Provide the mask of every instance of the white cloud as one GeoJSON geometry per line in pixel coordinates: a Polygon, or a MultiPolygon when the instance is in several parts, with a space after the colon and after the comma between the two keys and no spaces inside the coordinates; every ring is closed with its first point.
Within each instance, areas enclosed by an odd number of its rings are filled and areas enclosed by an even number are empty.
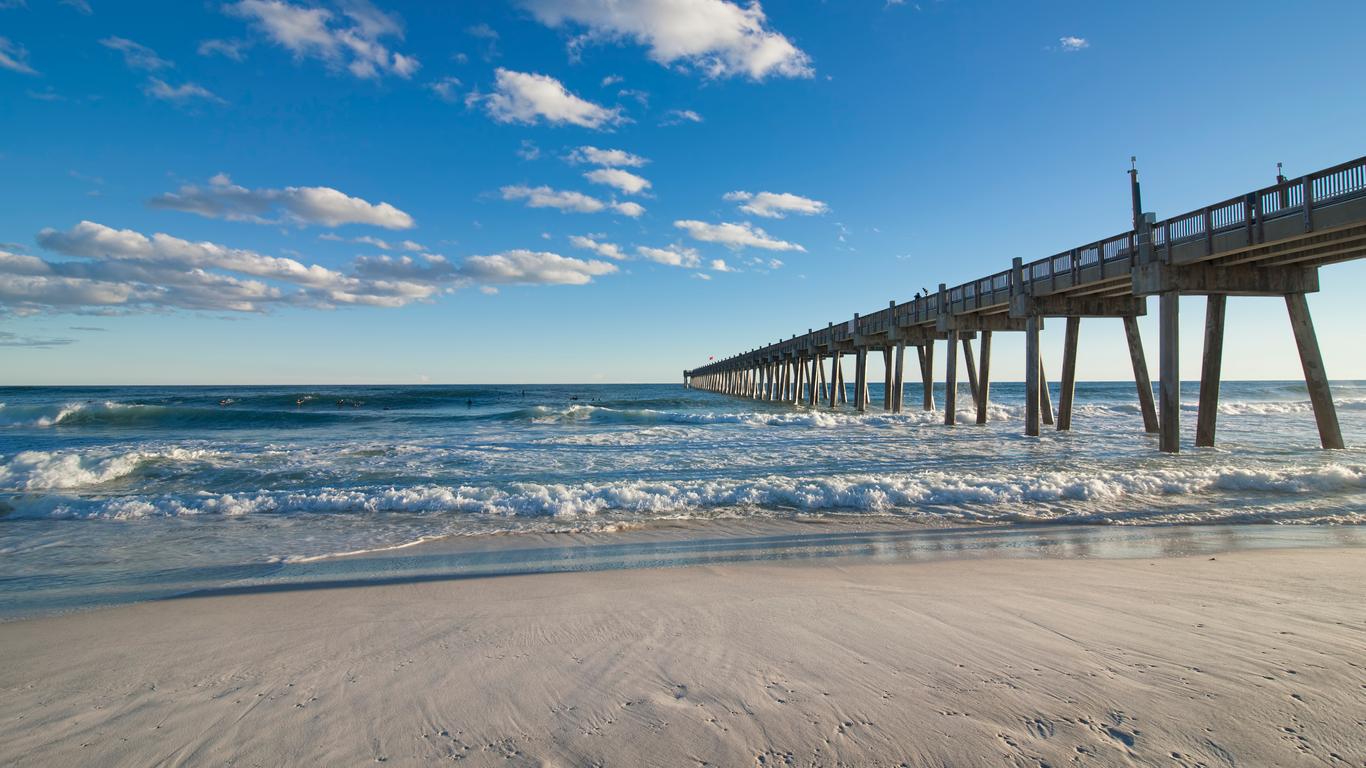
{"type": "Polygon", "coordinates": [[[624,81],[624,77],[617,75],[608,75],[601,80],[601,86],[606,87],[623,82],[624,81]]]}
{"type": "Polygon", "coordinates": [[[663,248],[637,246],[636,251],[639,256],[648,260],[665,265],[686,268],[694,268],[699,266],[701,262],[698,252],[694,249],[678,245],[670,245],[663,248]]]}
{"type": "Polygon", "coordinates": [[[685,230],[692,238],[700,241],[718,243],[734,249],[750,247],[779,251],[805,251],[801,245],[773,238],[764,231],[747,222],[712,224],[694,220],[679,220],[674,223],[675,227],[685,230]]]}
{"type": "Polygon", "coordinates": [[[374,78],[388,74],[409,78],[421,65],[416,58],[390,50],[382,40],[386,38],[403,39],[403,28],[397,17],[383,13],[366,0],[351,0],[343,5],[340,16],[324,8],[297,6],[283,0],[242,0],[224,7],[224,13],[250,21],[273,42],[291,51],[297,59],[316,58],[335,68],[343,67],[359,78],[374,78]]]}
{"type": "Polygon", "coordinates": [[[629,3],[616,0],[522,0],[540,22],[553,28],[574,24],[587,30],[571,44],[576,48],[590,42],[629,40],[648,47],[650,58],[663,65],[684,65],[700,71],[709,77],[745,76],[758,81],[770,76],[809,77],[813,75],[809,57],[781,34],[771,29],[758,0],[743,6],[724,0],[638,0],[629,3]]]}
{"type": "Polygon", "coordinates": [[[240,62],[245,60],[244,51],[250,44],[241,40],[208,39],[201,42],[197,48],[197,53],[202,56],[220,55],[234,61],[240,62]]]}
{"type": "Polygon", "coordinates": [[[610,167],[641,167],[649,162],[646,158],[618,149],[601,149],[591,146],[580,146],[566,157],[569,162],[610,167]]]}
{"type": "Polygon", "coordinates": [[[750,214],[768,218],[783,218],[789,213],[804,215],[822,214],[828,211],[828,206],[823,202],[794,194],[765,192],[753,193],[742,191],[734,191],[723,196],[726,201],[741,202],[740,210],[750,214]]]}
{"type": "Polygon", "coordinates": [[[412,252],[422,253],[428,250],[426,246],[413,240],[404,240],[399,244],[402,249],[412,252]]]}
{"type": "Polygon", "coordinates": [[[257,312],[276,305],[333,306],[342,303],[397,305],[434,294],[434,286],[376,284],[323,267],[206,242],[191,242],[160,233],[149,237],[131,230],[117,230],[85,220],[65,232],[46,228],[37,235],[40,246],[76,259],[50,262],[30,257],[26,264],[0,258],[0,274],[11,275],[0,282],[0,306],[20,314],[45,311],[144,311],[174,309],[257,312]]]}
{"type": "Polygon", "coordinates": [[[500,191],[504,200],[525,200],[526,206],[534,208],[554,208],[563,212],[594,213],[610,209],[632,218],[640,217],[646,209],[634,202],[605,202],[592,196],[575,191],[557,190],[547,186],[530,187],[523,185],[510,185],[502,187],[500,191]]]}
{"type": "Polygon", "coordinates": [[[482,41],[483,50],[481,56],[486,61],[490,61],[499,56],[498,43],[500,37],[499,33],[486,23],[480,23],[469,27],[465,30],[468,35],[482,41]]]}
{"type": "Polygon", "coordinates": [[[710,269],[719,272],[736,272],[737,270],[729,265],[722,259],[715,259],[710,262],[710,269]]]}
{"type": "Polygon", "coordinates": [[[454,103],[459,99],[455,90],[461,86],[461,82],[458,78],[451,76],[446,76],[427,84],[426,87],[430,90],[440,99],[449,103],[454,103]]]}
{"type": "Polygon", "coordinates": [[[618,245],[600,240],[601,235],[589,236],[580,236],[576,235],[569,237],[571,244],[578,248],[594,251],[598,255],[616,260],[624,260],[628,258],[618,245]]]}
{"type": "Polygon", "coordinates": [[[310,224],[335,227],[345,224],[366,224],[391,229],[408,229],[416,225],[410,215],[385,202],[375,204],[328,187],[287,187],[283,189],[250,189],[234,184],[226,174],[219,174],[211,178],[207,187],[185,185],[176,193],[163,194],[149,201],[151,206],[195,213],[204,217],[263,223],[276,223],[267,216],[276,208],[281,209],[287,218],[298,224],[310,224]]]}
{"type": "Polygon", "coordinates": [[[485,284],[552,284],[579,285],[591,282],[593,277],[609,274],[617,271],[617,266],[608,262],[594,260],[588,261],[561,256],[555,253],[524,250],[513,250],[487,256],[472,256],[466,259],[461,269],[462,274],[472,280],[485,284]]]}
{"type": "Polygon", "coordinates": [[[554,124],[571,124],[598,130],[622,123],[625,119],[619,108],[609,109],[581,98],[571,93],[556,79],[545,75],[519,72],[498,68],[495,74],[495,91],[488,94],[471,93],[466,102],[471,106],[482,103],[486,112],[497,122],[534,124],[542,120],[554,124]]]}
{"type": "Polygon", "coordinates": [[[375,237],[366,235],[354,238],[353,242],[361,244],[367,244],[385,250],[391,250],[392,246],[389,242],[375,237]]]}
{"type": "Polygon", "coordinates": [[[678,125],[685,122],[699,123],[703,122],[702,116],[693,110],[673,109],[668,111],[660,124],[662,126],[669,126],[678,125]]]}
{"type": "Polygon", "coordinates": [[[1066,52],[1075,52],[1089,47],[1089,41],[1084,38],[1073,36],[1064,36],[1059,39],[1059,44],[1062,50],[1066,52]]]}
{"type": "Polygon", "coordinates": [[[697,272],[692,273],[691,277],[705,281],[709,281],[712,279],[710,275],[705,273],[697,272]]]}
{"type": "Polygon", "coordinates": [[[28,64],[28,51],[24,46],[13,42],[6,37],[0,36],[0,68],[6,69],[23,74],[36,75],[37,71],[28,64]]]}
{"type": "Polygon", "coordinates": [[[583,174],[585,178],[594,183],[610,186],[615,188],[626,194],[637,194],[651,187],[651,182],[642,177],[627,171],[615,168],[600,168],[583,174]]]}
{"type": "Polygon", "coordinates": [[[553,189],[547,186],[531,187],[520,185],[511,185],[500,188],[504,200],[525,200],[528,207],[537,208],[555,208],[564,212],[593,213],[606,209],[606,204],[596,198],[579,192],[553,189]]]}
{"type": "Polygon", "coordinates": [[[193,100],[203,100],[224,105],[226,101],[200,85],[187,82],[177,86],[172,86],[159,78],[151,77],[143,89],[147,95],[156,99],[178,103],[186,103],[193,100]]]}
{"type": "Polygon", "coordinates": [[[125,38],[114,36],[99,40],[101,45],[121,53],[127,66],[131,68],[154,72],[162,69],[174,67],[173,62],[161,58],[150,48],[125,38]]]}
{"type": "Polygon", "coordinates": [[[357,257],[349,273],[288,258],[271,256],[209,242],[193,242],[160,233],[148,236],[132,230],[119,230],[84,220],[68,230],[43,229],[36,237],[41,247],[66,257],[55,261],[0,250],[0,315],[28,315],[42,312],[112,314],[174,310],[260,312],[283,306],[318,308],[358,305],[397,307],[431,299],[470,284],[582,284],[618,270],[612,263],[567,258],[551,253],[516,250],[488,256],[472,256],[455,265],[439,255],[357,257]]]}
{"type": "Polygon", "coordinates": [[[541,151],[534,141],[527,139],[522,139],[519,149],[515,153],[524,160],[531,161],[538,159],[540,157],[541,151]]]}

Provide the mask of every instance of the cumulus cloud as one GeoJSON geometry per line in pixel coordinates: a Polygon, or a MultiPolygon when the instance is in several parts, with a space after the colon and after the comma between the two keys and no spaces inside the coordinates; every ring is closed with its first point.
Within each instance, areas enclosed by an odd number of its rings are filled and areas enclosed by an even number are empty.
{"type": "Polygon", "coordinates": [[[737,270],[731,266],[723,259],[715,259],[710,262],[710,269],[719,272],[736,272],[737,270]]]}
{"type": "Polygon", "coordinates": [[[297,5],[281,0],[241,0],[223,7],[225,13],[248,21],[273,42],[291,51],[297,59],[314,58],[333,68],[344,68],[356,77],[369,79],[387,75],[409,78],[420,68],[420,62],[414,57],[392,51],[384,41],[389,38],[403,40],[403,26],[396,16],[386,14],[365,0],[351,0],[343,5],[340,15],[324,8],[297,5]]]}
{"type": "Polygon", "coordinates": [[[455,90],[461,86],[461,82],[458,78],[451,76],[446,76],[425,85],[439,98],[449,103],[454,103],[459,99],[455,90]]]}
{"type": "Polygon", "coordinates": [[[245,57],[244,51],[249,45],[246,41],[218,39],[208,39],[201,42],[197,48],[197,53],[202,56],[211,56],[218,55],[239,62],[244,61],[245,57]]]}
{"type": "Polygon", "coordinates": [[[662,248],[643,246],[637,246],[636,251],[639,256],[650,261],[670,266],[689,268],[694,268],[700,265],[701,260],[697,250],[678,245],[670,245],[662,248]]]}
{"type": "Polygon", "coordinates": [[[149,204],[155,207],[191,212],[205,217],[261,223],[277,223],[269,216],[278,208],[288,220],[301,225],[310,224],[333,227],[349,224],[366,224],[391,229],[409,229],[415,225],[410,215],[386,202],[375,204],[328,187],[288,187],[281,189],[249,189],[236,184],[225,174],[218,174],[210,179],[207,186],[185,185],[177,193],[166,193],[150,200],[149,204]]]}
{"type": "Polygon", "coordinates": [[[99,40],[100,44],[107,48],[121,53],[127,66],[131,68],[149,71],[158,71],[162,69],[174,67],[173,62],[159,57],[153,49],[122,37],[113,36],[99,40]]]}
{"type": "Polygon", "coordinates": [[[640,176],[627,171],[615,168],[600,168],[583,174],[585,178],[594,183],[610,186],[617,189],[626,194],[638,194],[651,187],[651,182],[640,176]]]}
{"type": "Polygon", "coordinates": [[[510,123],[535,124],[543,120],[552,124],[571,124],[599,131],[626,121],[619,108],[606,108],[570,93],[561,82],[547,75],[518,72],[498,67],[495,73],[495,90],[490,94],[471,93],[465,101],[471,107],[482,104],[488,115],[498,122],[510,123]]]}
{"type": "Polygon", "coordinates": [[[806,251],[801,245],[773,238],[764,231],[747,222],[714,224],[693,220],[680,220],[674,222],[674,226],[685,231],[693,238],[700,241],[717,243],[733,249],[748,247],[779,251],[806,251]]]}
{"type": "Polygon", "coordinates": [[[768,218],[783,218],[788,214],[811,215],[822,214],[828,211],[828,206],[823,202],[794,194],[765,192],[753,193],[742,191],[733,191],[723,196],[725,200],[741,203],[740,210],[750,214],[768,218]]]}
{"type": "Polygon", "coordinates": [[[624,260],[628,258],[618,245],[600,240],[601,235],[589,236],[580,236],[576,235],[569,238],[571,244],[578,248],[592,251],[601,256],[617,260],[624,260]]]}
{"type": "Polygon", "coordinates": [[[144,92],[150,97],[165,101],[181,104],[197,100],[207,101],[212,103],[225,104],[225,100],[200,85],[188,82],[177,86],[172,86],[158,78],[153,77],[148,79],[144,92]]]}
{"type": "Polygon", "coordinates": [[[608,167],[641,167],[649,162],[646,158],[618,149],[601,149],[591,146],[581,146],[571,152],[566,158],[569,162],[577,164],[587,164],[608,167]]]}
{"type": "Polygon", "coordinates": [[[660,124],[662,126],[671,126],[681,124],[685,122],[698,123],[704,122],[702,116],[693,110],[677,109],[673,109],[668,111],[660,124]]]}
{"type": "Polygon", "coordinates": [[[594,213],[609,209],[630,217],[635,218],[644,213],[644,207],[632,202],[605,202],[592,196],[575,191],[554,189],[548,186],[531,187],[523,185],[511,185],[500,188],[504,200],[524,200],[526,205],[533,208],[554,208],[563,212],[594,213]]]}
{"type": "Polygon", "coordinates": [[[539,22],[554,28],[571,26],[585,30],[570,44],[575,50],[591,42],[632,41],[648,48],[649,58],[665,66],[686,66],[714,78],[743,76],[759,81],[771,76],[808,77],[814,75],[809,56],[780,33],[772,30],[758,0],[742,5],[724,0],[638,0],[628,3],[611,0],[521,0],[539,22]]]}
{"type": "Polygon", "coordinates": [[[0,36],[0,68],[6,69],[23,74],[36,75],[37,71],[28,64],[28,51],[24,46],[13,42],[6,37],[0,36]]]}
{"type": "Polygon", "coordinates": [[[364,244],[385,250],[391,250],[393,246],[388,242],[379,238],[367,235],[354,238],[353,242],[360,244],[364,244]]]}
{"type": "Polygon", "coordinates": [[[65,257],[57,261],[0,250],[0,314],[28,315],[43,312],[107,314],[177,310],[201,311],[264,312],[276,307],[332,308],[351,305],[395,307],[428,300],[470,284],[582,284],[617,270],[611,263],[562,257],[557,254],[516,250],[488,256],[472,256],[457,265],[436,254],[358,257],[349,272],[208,242],[195,242],[160,233],[149,236],[132,230],[119,230],[87,220],[67,230],[44,229],[37,235],[40,246],[65,257]]]}
{"type": "Polygon", "coordinates": [[[531,187],[520,185],[511,185],[500,188],[504,200],[525,200],[528,207],[539,208],[554,208],[565,212],[592,213],[604,210],[607,205],[597,198],[574,191],[556,190],[548,186],[531,187]]]}
{"type": "Polygon", "coordinates": [[[541,156],[541,151],[534,141],[527,139],[523,139],[520,144],[519,148],[516,152],[517,156],[526,161],[532,161],[537,159],[541,156]]]}
{"type": "Polygon", "coordinates": [[[1089,47],[1089,41],[1084,38],[1073,36],[1064,36],[1059,39],[1059,44],[1062,51],[1067,52],[1075,52],[1089,47]]]}
{"type": "Polygon", "coordinates": [[[644,207],[634,202],[626,201],[628,202],[615,202],[611,204],[613,209],[623,215],[633,218],[639,218],[645,211],[644,207]]]}
{"type": "Polygon", "coordinates": [[[591,282],[593,277],[609,274],[617,271],[618,267],[608,262],[594,260],[588,261],[561,256],[555,253],[524,250],[513,250],[487,256],[472,256],[466,259],[461,270],[462,274],[472,280],[484,284],[552,284],[579,285],[591,282]]]}

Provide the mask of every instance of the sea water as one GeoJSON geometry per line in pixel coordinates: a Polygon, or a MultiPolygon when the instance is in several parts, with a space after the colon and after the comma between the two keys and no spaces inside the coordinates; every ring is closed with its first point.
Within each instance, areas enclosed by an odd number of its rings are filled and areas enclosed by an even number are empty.
{"type": "Polygon", "coordinates": [[[1296,382],[1224,382],[1219,413],[1219,447],[1192,448],[1197,385],[1182,386],[1184,453],[1163,456],[1143,427],[1133,383],[1078,383],[1072,432],[1023,437],[1021,384],[994,384],[988,424],[978,427],[966,384],[959,392],[958,427],[944,427],[942,411],[921,411],[921,389],[907,386],[905,414],[886,413],[876,384],[869,412],[757,402],[670,385],[0,388],[0,619],[219,587],[337,554],[395,549],[441,537],[638,529],[667,521],[765,518],[903,521],[943,527],[1250,523],[1346,526],[1366,522],[1366,382],[1335,382],[1334,395],[1348,450],[1322,452],[1304,385],[1296,382]]]}

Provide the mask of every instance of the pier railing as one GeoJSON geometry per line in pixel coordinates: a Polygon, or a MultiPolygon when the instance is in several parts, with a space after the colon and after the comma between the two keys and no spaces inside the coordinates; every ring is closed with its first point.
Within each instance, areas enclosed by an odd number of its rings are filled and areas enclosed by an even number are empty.
{"type": "MultiPolygon", "coordinates": [[[[1155,257],[1170,260],[1174,249],[1195,247],[1200,255],[1215,255],[1217,238],[1242,240],[1234,233],[1245,232],[1247,246],[1263,241],[1265,225],[1301,216],[1308,232],[1316,209],[1366,195],[1366,156],[1297,178],[1288,180],[1147,225],[1143,233],[1131,230],[1024,264],[1018,279],[1013,270],[1006,270],[891,306],[745,353],[749,355],[781,354],[812,346],[827,346],[899,328],[934,325],[940,316],[979,312],[1005,307],[1016,292],[1045,295],[1091,284],[1127,279],[1140,256],[1140,236],[1148,234],[1155,257]],[[1205,248],[1187,245],[1204,240],[1205,248]]],[[[738,355],[698,368],[698,372],[721,367],[738,355]]]]}

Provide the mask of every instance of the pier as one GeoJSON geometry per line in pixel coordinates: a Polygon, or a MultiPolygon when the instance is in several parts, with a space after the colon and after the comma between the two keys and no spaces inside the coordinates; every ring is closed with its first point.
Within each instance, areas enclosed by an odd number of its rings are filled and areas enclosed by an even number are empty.
{"type": "Polygon", "coordinates": [[[937,292],[821,328],[684,372],[684,385],[749,399],[835,408],[849,403],[844,359],[852,356],[853,406],[860,413],[869,410],[868,355],[881,353],[885,370],[882,410],[902,412],[906,348],[914,348],[922,384],[922,409],[933,411],[933,359],[940,341],[946,353],[944,422],[956,423],[960,352],[979,425],[988,421],[992,335],[1004,332],[1025,333],[1025,434],[1038,437],[1043,426],[1071,430],[1081,318],[1122,318],[1144,430],[1157,435],[1162,452],[1180,451],[1179,352],[1179,296],[1207,296],[1195,446],[1214,446],[1226,305],[1228,296],[1283,297],[1323,448],[1342,448],[1344,444],[1305,294],[1319,290],[1319,266],[1366,257],[1366,156],[1291,180],[1280,174],[1273,185],[1159,221],[1153,213],[1143,211],[1137,169],[1130,170],[1133,221],[1131,230],[1028,263],[1018,256],[1006,270],[952,287],[940,283],[937,292]],[[1049,317],[1066,323],[1059,395],[1055,414],[1038,337],[1049,317]],[[1136,318],[1148,312],[1148,298],[1156,296],[1159,311],[1158,392],[1155,398],[1136,318]]]}

